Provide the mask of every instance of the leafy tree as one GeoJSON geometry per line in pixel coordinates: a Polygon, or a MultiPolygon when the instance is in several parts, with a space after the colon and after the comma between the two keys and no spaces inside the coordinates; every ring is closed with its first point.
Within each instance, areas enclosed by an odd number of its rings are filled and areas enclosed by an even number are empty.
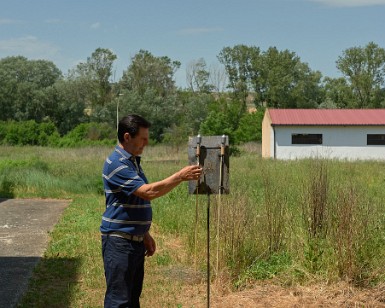
{"type": "Polygon", "coordinates": [[[262,122],[264,115],[264,108],[262,108],[257,111],[250,113],[245,113],[241,119],[238,127],[234,133],[234,137],[237,142],[241,143],[253,141],[262,141],[262,122]]]}
{"type": "Polygon", "coordinates": [[[139,114],[143,116],[152,123],[150,134],[151,140],[157,142],[161,142],[165,129],[171,126],[176,121],[178,112],[180,112],[180,106],[178,103],[176,95],[170,95],[166,97],[161,97],[153,88],[148,88],[143,94],[136,91],[123,91],[123,95],[120,99],[120,109],[124,110],[125,114],[134,113],[139,114]]]}
{"type": "Polygon", "coordinates": [[[3,111],[0,115],[0,119],[5,120],[9,119],[22,120],[35,119],[40,122],[45,115],[45,109],[44,100],[45,90],[62,78],[61,72],[52,62],[43,60],[29,60],[24,57],[19,56],[17,57],[8,57],[0,60],[0,107],[3,111]]]}
{"type": "Polygon", "coordinates": [[[211,111],[206,119],[201,125],[200,130],[203,135],[223,135],[223,134],[231,136],[231,140],[234,140],[233,136],[234,130],[233,126],[233,122],[229,114],[227,114],[223,112],[221,113],[217,113],[213,111],[211,111]]]}
{"type": "Polygon", "coordinates": [[[177,125],[181,107],[177,100],[177,93],[174,78],[174,73],[180,66],[180,62],[176,61],[172,61],[167,57],[155,57],[149,51],[141,50],[132,58],[132,62],[124,73],[119,83],[119,89],[121,96],[119,99],[121,110],[125,110],[126,113],[138,113],[144,115],[152,124],[151,135],[151,139],[159,143],[163,138],[166,128],[170,128],[173,125],[177,125]]]}
{"type": "Polygon", "coordinates": [[[177,126],[185,127],[189,135],[197,135],[201,124],[206,118],[210,110],[210,106],[215,103],[215,98],[213,94],[201,93],[193,93],[190,91],[179,91],[178,94],[177,101],[179,106],[178,111],[175,116],[175,122],[177,126]]]}
{"type": "Polygon", "coordinates": [[[210,110],[205,120],[201,123],[199,132],[204,135],[228,135],[233,145],[239,143],[235,136],[235,131],[237,130],[239,123],[239,119],[235,120],[235,119],[240,113],[240,106],[238,102],[239,101],[229,100],[225,98],[221,98],[213,102],[210,106],[210,110]]]}
{"type": "Polygon", "coordinates": [[[232,48],[227,47],[222,50],[219,56],[219,60],[224,64],[229,78],[229,86],[237,95],[243,103],[242,113],[238,115],[238,119],[246,109],[246,104],[249,93],[254,92],[256,105],[261,106],[266,105],[271,107],[292,108],[308,108],[315,107],[322,102],[323,94],[320,84],[321,77],[321,73],[311,71],[307,64],[301,62],[299,57],[293,52],[287,50],[281,51],[274,47],[270,47],[267,51],[261,52],[259,48],[251,46],[239,45],[232,48]]]}
{"type": "Polygon", "coordinates": [[[189,91],[179,91],[175,102],[173,115],[169,125],[171,126],[164,127],[163,132],[164,130],[162,141],[178,147],[180,145],[186,142],[189,136],[197,135],[199,132],[200,126],[207,116],[210,104],[215,100],[211,94],[203,93],[193,93],[189,91]]]}
{"type": "Polygon", "coordinates": [[[218,56],[219,62],[223,64],[227,73],[229,82],[229,88],[233,90],[235,97],[241,101],[244,112],[246,109],[246,100],[251,88],[251,80],[257,78],[256,74],[260,71],[255,71],[255,65],[258,61],[260,54],[260,49],[257,47],[242,45],[236,45],[235,47],[224,47],[218,56]]]}
{"type": "Polygon", "coordinates": [[[348,84],[346,79],[342,77],[336,78],[325,77],[324,82],[325,100],[320,106],[320,108],[356,108],[356,102],[355,98],[353,94],[352,87],[348,84]]]}
{"type": "Polygon", "coordinates": [[[111,50],[103,48],[97,48],[87,60],[85,63],[79,63],[74,70],[69,71],[68,79],[82,84],[83,89],[88,92],[87,97],[89,107],[94,108],[98,106],[104,106],[112,100],[113,93],[112,92],[112,86],[110,81],[113,71],[113,65],[117,57],[111,50]]]}
{"type": "Polygon", "coordinates": [[[355,47],[346,49],[336,62],[338,68],[347,79],[353,90],[353,92],[357,102],[357,108],[379,107],[384,99],[383,93],[385,72],[385,49],[379,47],[376,43],[371,42],[364,47],[355,47]]]}
{"type": "Polygon", "coordinates": [[[47,87],[51,85],[62,76],[61,71],[56,67],[54,63],[49,61],[43,60],[28,60],[27,58],[20,56],[14,56],[12,57],[7,57],[0,60],[0,70],[2,74],[2,77],[7,79],[7,81],[13,81],[19,83],[30,83],[36,85],[37,88],[43,88],[47,87]]]}
{"type": "Polygon", "coordinates": [[[312,72],[307,64],[301,62],[299,57],[293,52],[287,50],[281,51],[274,47],[270,47],[267,51],[262,53],[260,57],[256,58],[253,64],[253,74],[252,81],[254,90],[256,94],[256,101],[257,105],[266,105],[270,107],[281,108],[315,108],[322,98],[321,93],[322,93],[320,85],[321,74],[318,72],[312,72]]]}
{"type": "Polygon", "coordinates": [[[181,123],[180,125],[172,124],[171,127],[165,129],[164,137],[163,138],[162,142],[169,144],[175,147],[177,152],[179,152],[180,146],[186,144],[187,140],[188,140],[188,136],[191,136],[190,130],[186,123],[181,123]]]}
{"type": "Polygon", "coordinates": [[[150,89],[155,92],[156,96],[165,97],[173,94],[176,90],[174,78],[174,73],[180,66],[180,62],[176,61],[171,61],[171,59],[165,56],[161,57],[154,57],[149,51],[141,50],[131,59],[131,63],[127,69],[123,74],[120,84],[121,88],[126,90],[133,91],[143,96],[147,90],[150,89]]]}
{"type": "Polygon", "coordinates": [[[297,102],[295,108],[317,108],[324,100],[324,90],[321,83],[322,75],[319,71],[312,71],[306,63],[299,63],[296,70],[295,75],[299,75],[299,78],[296,80],[295,85],[292,90],[288,94],[293,97],[293,101],[297,102]]]}
{"type": "Polygon", "coordinates": [[[63,135],[74,128],[79,124],[88,120],[87,111],[85,102],[86,100],[81,83],[74,81],[64,80],[60,80],[51,87],[45,89],[44,103],[46,110],[46,115],[44,120],[52,121],[56,126],[60,134],[63,135]]]}

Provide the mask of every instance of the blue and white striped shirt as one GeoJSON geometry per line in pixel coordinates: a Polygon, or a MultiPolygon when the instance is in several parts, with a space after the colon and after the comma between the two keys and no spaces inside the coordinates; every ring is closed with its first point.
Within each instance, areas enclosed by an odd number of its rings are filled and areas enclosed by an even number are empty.
{"type": "Polygon", "coordinates": [[[152,218],[152,210],[150,201],[141,198],[133,194],[137,189],[148,182],[140,165],[140,157],[135,157],[117,145],[115,150],[105,161],[103,169],[103,177],[104,189],[106,200],[106,209],[103,215],[100,230],[102,233],[106,233],[118,231],[134,235],[142,235],[150,229],[152,218]]]}

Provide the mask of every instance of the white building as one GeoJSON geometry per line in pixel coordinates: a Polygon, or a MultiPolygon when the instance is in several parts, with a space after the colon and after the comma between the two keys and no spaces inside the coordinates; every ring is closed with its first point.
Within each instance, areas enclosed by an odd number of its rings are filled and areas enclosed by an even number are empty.
{"type": "Polygon", "coordinates": [[[313,157],[334,159],[363,160],[385,160],[385,109],[266,109],[262,125],[262,157],[282,159],[297,159],[313,157]]]}

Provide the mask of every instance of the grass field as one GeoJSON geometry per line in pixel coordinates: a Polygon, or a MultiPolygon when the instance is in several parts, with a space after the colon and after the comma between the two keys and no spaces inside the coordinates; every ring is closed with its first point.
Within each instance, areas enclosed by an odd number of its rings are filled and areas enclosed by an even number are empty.
{"type": "MultiPolygon", "coordinates": [[[[344,284],[369,290],[385,284],[385,188],[385,162],[349,162],[317,160],[283,161],[262,160],[257,146],[248,144],[242,148],[242,156],[230,158],[230,195],[211,196],[211,267],[214,298],[220,303],[220,294],[245,290],[258,283],[268,283],[282,287],[295,287],[315,284],[344,284]]],[[[0,147],[0,196],[12,198],[49,198],[70,199],[71,203],[50,235],[51,239],[44,257],[37,267],[28,292],[21,303],[21,307],[102,307],[104,280],[100,250],[99,224],[104,205],[101,176],[102,163],[112,149],[105,147],[94,147],[75,149],[59,149],[36,147],[0,147]]],[[[156,255],[147,259],[144,292],[142,301],[143,307],[199,307],[205,303],[206,235],[206,214],[207,196],[194,197],[188,194],[186,182],[167,195],[153,201],[154,221],[152,229],[158,248],[156,255]],[[197,241],[195,241],[195,211],[196,201],[198,205],[197,241]]],[[[150,181],[156,181],[174,172],[187,163],[187,153],[163,146],[147,147],[143,156],[143,167],[150,181]]]]}

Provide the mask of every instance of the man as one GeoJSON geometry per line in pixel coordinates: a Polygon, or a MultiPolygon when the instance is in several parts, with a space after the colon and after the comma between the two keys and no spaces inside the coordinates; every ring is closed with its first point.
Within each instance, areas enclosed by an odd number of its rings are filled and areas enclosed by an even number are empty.
{"type": "Polygon", "coordinates": [[[107,286],[104,302],[104,307],[140,307],[139,299],[142,289],[144,273],[144,257],[154,255],[156,248],[155,242],[149,232],[152,219],[152,213],[150,200],[164,195],[180,184],[182,181],[197,180],[202,172],[202,168],[198,166],[187,166],[170,176],[158,182],[149,183],[140,165],[140,156],[149,140],[149,129],[151,124],[139,115],[128,115],[121,120],[118,125],[118,137],[119,143],[112,154],[106,159],[103,169],[103,179],[106,201],[106,209],[103,215],[100,230],[102,234],[102,249],[106,282],[107,286]]]}

